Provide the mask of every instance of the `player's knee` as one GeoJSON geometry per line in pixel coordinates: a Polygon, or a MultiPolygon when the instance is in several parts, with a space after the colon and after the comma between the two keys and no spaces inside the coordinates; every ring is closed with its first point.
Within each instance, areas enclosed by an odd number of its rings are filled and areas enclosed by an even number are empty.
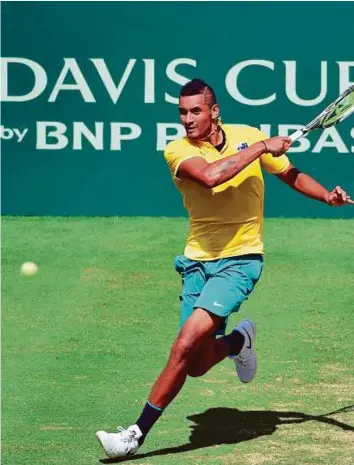
{"type": "Polygon", "coordinates": [[[174,357],[175,358],[179,360],[177,361],[183,361],[187,364],[191,358],[193,353],[194,347],[193,341],[189,338],[179,337],[176,341],[174,345],[172,350],[174,357]]]}

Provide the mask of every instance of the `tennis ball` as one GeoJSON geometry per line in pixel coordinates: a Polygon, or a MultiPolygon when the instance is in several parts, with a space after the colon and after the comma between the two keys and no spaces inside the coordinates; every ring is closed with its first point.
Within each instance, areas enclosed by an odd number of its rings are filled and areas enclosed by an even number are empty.
{"type": "Polygon", "coordinates": [[[27,276],[35,276],[38,271],[38,265],[33,262],[26,262],[22,264],[21,267],[20,271],[22,275],[27,276]]]}

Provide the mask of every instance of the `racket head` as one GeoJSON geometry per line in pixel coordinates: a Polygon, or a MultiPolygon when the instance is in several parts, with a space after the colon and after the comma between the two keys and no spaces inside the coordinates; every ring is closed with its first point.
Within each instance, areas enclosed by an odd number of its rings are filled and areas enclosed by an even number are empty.
{"type": "Polygon", "coordinates": [[[327,107],[313,120],[305,126],[306,132],[308,132],[314,129],[319,128],[325,129],[335,125],[342,121],[354,112],[354,84],[348,88],[333,102],[327,107]]]}
{"type": "Polygon", "coordinates": [[[330,107],[322,118],[321,125],[322,128],[327,128],[339,123],[345,119],[354,112],[354,85],[346,90],[330,107]]]}

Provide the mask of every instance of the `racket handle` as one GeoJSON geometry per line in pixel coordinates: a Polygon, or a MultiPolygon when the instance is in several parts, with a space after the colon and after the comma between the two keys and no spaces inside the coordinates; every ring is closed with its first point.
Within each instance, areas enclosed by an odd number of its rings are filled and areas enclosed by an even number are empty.
{"type": "Polygon", "coordinates": [[[292,141],[293,142],[297,141],[299,139],[305,135],[305,131],[303,130],[297,130],[297,131],[290,135],[289,137],[292,141]]]}

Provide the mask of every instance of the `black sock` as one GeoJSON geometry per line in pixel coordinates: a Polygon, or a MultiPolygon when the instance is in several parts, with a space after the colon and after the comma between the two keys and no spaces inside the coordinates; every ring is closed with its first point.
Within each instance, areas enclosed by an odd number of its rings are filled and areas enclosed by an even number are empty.
{"type": "Polygon", "coordinates": [[[230,347],[230,351],[229,355],[238,355],[242,348],[244,344],[245,338],[239,331],[235,330],[228,335],[223,337],[223,340],[227,343],[228,343],[230,347]]]}
{"type": "Polygon", "coordinates": [[[145,440],[146,436],[152,427],[160,417],[163,413],[164,409],[155,406],[148,401],[147,402],[139,418],[136,423],[140,429],[143,435],[139,440],[139,445],[142,445],[145,440]]]}

